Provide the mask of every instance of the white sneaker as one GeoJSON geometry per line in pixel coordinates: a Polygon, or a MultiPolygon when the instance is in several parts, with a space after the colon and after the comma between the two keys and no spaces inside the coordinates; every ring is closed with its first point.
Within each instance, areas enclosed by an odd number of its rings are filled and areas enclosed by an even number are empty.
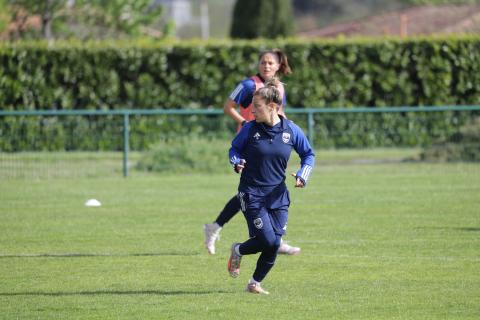
{"type": "Polygon", "coordinates": [[[249,282],[246,289],[247,292],[255,294],[264,294],[268,295],[269,293],[269,292],[265,290],[258,284],[254,282],[249,282]]]}
{"type": "Polygon", "coordinates": [[[288,243],[287,243],[282,240],[282,241],[279,248],[277,252],[278,254],[295,255],[299,254],[301,250],[301,248],[293,246],[288,245],[288,243]]]}
{"type": "Polygon", "coordinates": [[[220,238],[220,232],[222,228],[217,223],[213,223],[211,224],[205,224],[204,226],[205,242],[205,246],[209,254],[215,254],[215,241],[218,241],[220,238]]]}

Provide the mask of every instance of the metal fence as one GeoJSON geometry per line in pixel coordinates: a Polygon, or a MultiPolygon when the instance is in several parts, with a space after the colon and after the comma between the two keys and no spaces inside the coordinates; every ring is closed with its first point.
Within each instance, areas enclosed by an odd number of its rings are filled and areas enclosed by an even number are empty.
{"type": "MultiPolygon", "coordinates": [[[[379,135],[386,135],[399,130],[410,130],[409,138],[401,138],[398,134],[386,142],[382,146],[425,144],[426,140],[410,141],[405,141],[419,138],[419,134],[414,130],[420,130],[425,133],[429,140],[434,139],[436,135],[444,136],[450,133],[440,131],[456,131],[467,119],[480,114],[480,106],[426,106],[422,107],[387,107],[327,108],[290,108],[286,110],[287,115],[305,129],[311,144],[317,147],[332,147],[367,146],[376,142],[379,135]],[[419,121],[421,114],[425,118],[432,119],[432,114],[442,118],[440,122],[449,123],[445,126],[433,126],[429,123],[419,121]],[[392,115],[406,119],[405,125],[392,120],[392,115]],[[361,140],[354,143],[348,140],[354,136],[361,140]],[[336,133],[332,131],[342,131],[336,133]]],[[[223,116],[223,110],[215,109],[126,109],[122,110],[46,110],[24,111],[0,111],[0,125],[5,124],[6,119],[16,119],[28,117],[45,118],[70,118],[74,117],[115,118],[114,130],[110,130],[107,134],[121,142],[121,147],[116,147],[122,154],[122,172],[125,177],[129,174],[129,162],[132,135],[131,128],[132,118],[142,117],[159,119],[172,116],[191,119],[214,117],[215,121],[210,121],[217,131],[226,132],[232,132],[234,128],[232,121],[223,116]]],[[[8,132],[3,125],[0,130],[3,139],[11,138],[12,132],[8,132]]],[[[0,153],[11,153],[11,151],[0,148],[0,153]]],[[[164,125],[164,121],[157,120],[157,125],[164,125]]],[[[76,133],[73,131],[68,134],[75,137],[76,133]]],[[[182,118],[171,122],[182,122],[182,118]]],[[[149,126],[145,126],[144,131],[148,131],[149,126]]],[[[78,121],[73,118],[72,122],[78,121]]]]}

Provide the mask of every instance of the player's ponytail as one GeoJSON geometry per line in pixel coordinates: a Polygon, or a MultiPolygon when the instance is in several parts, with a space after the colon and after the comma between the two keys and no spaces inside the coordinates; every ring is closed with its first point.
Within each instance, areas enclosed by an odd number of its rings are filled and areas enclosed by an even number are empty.
{"type": "Polygon", "coordinates": [[[291,73],[292,73],[292,71],[288,63],[288,59],[285,53],[279,49],[273,49],[273,51],[277,56],[279,58],[279,62],[280,66],[278,72],[276,73],[280,73],[282,75],[287,75],[291,73]]]}

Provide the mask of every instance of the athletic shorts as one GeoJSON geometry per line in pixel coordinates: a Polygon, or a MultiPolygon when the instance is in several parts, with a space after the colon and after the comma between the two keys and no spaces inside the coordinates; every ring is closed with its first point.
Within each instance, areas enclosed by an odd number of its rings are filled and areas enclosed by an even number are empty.
{"type": "Polygon", "coordinates": [[[288,190],[285,188],[280,188],[282,189],[273,192],[266,196],[260,196],[252,194],[240,192],[237,194],[240,201],[242,211],[247,221],[250,237],[256,236],[259,232],[264,233],[273,232],[278,235],[284,235],[286,231],[288,219],[288,210],[290,203],[290,198],[288,190]]]}

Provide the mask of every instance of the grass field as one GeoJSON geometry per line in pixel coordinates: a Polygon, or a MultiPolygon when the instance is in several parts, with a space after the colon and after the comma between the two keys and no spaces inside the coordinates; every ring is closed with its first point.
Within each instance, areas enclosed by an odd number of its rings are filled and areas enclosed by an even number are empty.
{"type": "Polygon", "coordinates": [[[302,254],[292,257],[281,256],[262,286],[272,293],[268,296],[254,296],[243,291],[254,268],[257,256],[244,257],[240,277],[234,280],[227,275],[226,264],[231,242],[247,239],[246,224],[239,214],[225,227],[215,256],[208,256],[203,247],[202,224],[211,221],[236,189],[237,177],[233,174],[203,175],[132,174],[127,180],[116,174],[98,178],[91,177],[43,179],[1,179],[0,185],[0,319],[343,319],[480,319],[480,164],[377,163],[380,158],[373,154],[356,163],[346,152],[338,154],[338,165],[334,153],[325,154],[305,191],[290,187],[292,200],[287,240],[302,247],[302,254]],[[83,203],[90,198],[100,199],[102,208],[86,208],[83,203]]]}

